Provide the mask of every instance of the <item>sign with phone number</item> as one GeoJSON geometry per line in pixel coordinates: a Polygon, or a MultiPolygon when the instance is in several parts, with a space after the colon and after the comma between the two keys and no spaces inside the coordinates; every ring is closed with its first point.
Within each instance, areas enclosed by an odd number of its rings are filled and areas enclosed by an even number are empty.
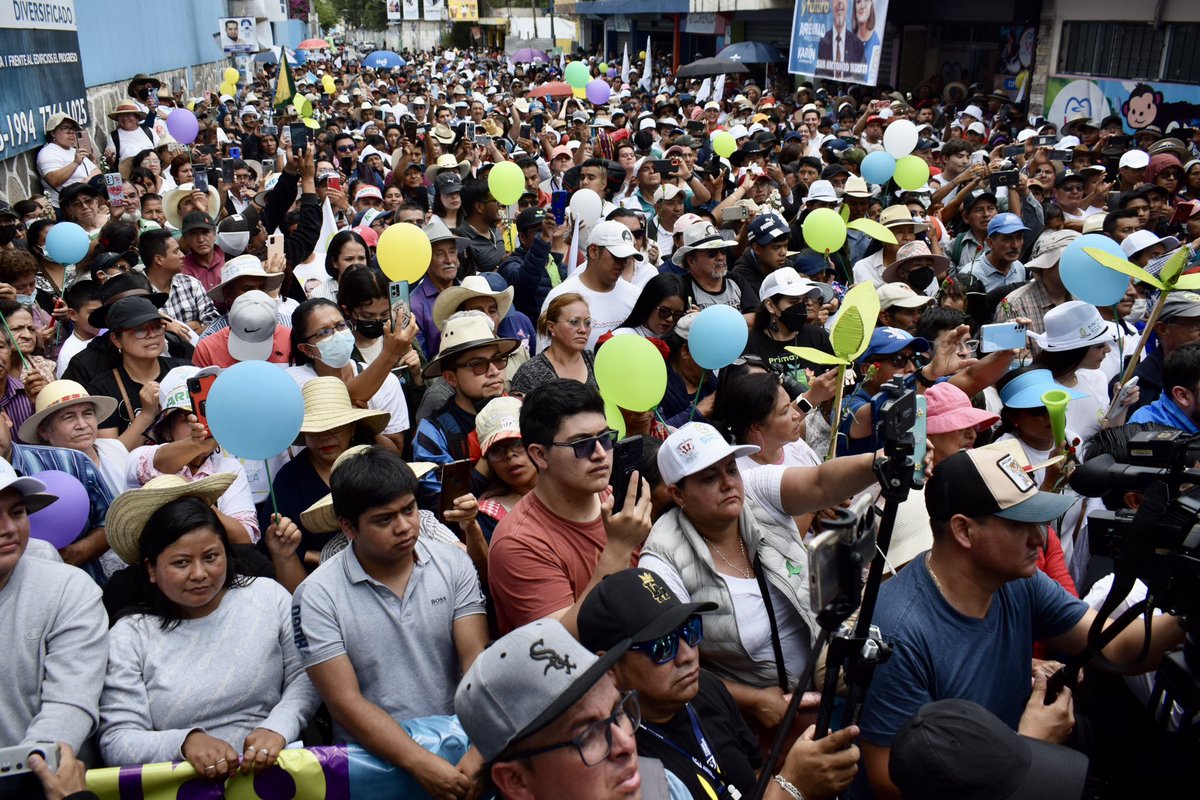
{"type": "Polygon", "coordinates": [[[54,113],[66,113],[86,128],[90,117],[75,25],[74,0],[47,0],[43,2],[0,3],[0,82],[5,87],[0,93],[0,160],[38,147],[45,142],[45,124],[54,113]]]}

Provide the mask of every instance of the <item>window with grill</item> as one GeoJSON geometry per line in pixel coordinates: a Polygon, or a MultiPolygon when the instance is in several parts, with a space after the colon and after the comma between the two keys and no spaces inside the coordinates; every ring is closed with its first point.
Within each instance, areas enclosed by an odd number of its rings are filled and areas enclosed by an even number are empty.
{"type": "Polygon", "coordinates": [[[1200,82],[1200,24],[1165,24],[1156,30],[1152,23],[1098,22],[1064,22],[1059,51],[1058,72],[1135,80],[1162,80],[1190,83],[1200,82]]]}

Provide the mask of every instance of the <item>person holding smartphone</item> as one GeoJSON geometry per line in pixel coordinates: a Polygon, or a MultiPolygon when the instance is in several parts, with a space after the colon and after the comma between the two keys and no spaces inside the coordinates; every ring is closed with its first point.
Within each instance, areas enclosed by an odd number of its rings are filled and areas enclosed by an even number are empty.
{"type": "Polygon", "coordinates": [[[51,115],[46,124],[47,143],[38,152],[36,163],[41,182],[47,196],[54,207],[59,208],[59,191],[72,183],[83,183],[100,174],[100,169],[92,159],[90,143],[81,126],[74,118],[62,113],[51,115]]]}

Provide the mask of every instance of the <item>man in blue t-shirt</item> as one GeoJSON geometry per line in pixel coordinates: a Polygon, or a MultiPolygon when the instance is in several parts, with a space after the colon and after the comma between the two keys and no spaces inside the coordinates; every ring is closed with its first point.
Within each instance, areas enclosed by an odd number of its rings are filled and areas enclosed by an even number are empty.
{"type": "MultiPolygon", "coordinates": [[[[1074,654],[1083,650],[1095,612],[1037,569],[1038,554],[1045,544],[1044,525],[1064,515],[1072,499],[1040,490],[1014,456],[986,448],[957,453],[940,462],[924,490],[933,536],[932,550],[914,559],[899,575],[882,587],[874,620],[893,647],[891,658],[875,672],[860,720],[864,761],[873,793],[881,799],[901,797],[889,776],[888,761],[893,738],[905,723],[926,703],[951,698],[975,701],[1024,735],[1060,744],[1074,726],[1070,691],[1064,689],[1053,704],[1044,704],[1046,676],[1032,674],[1032,643],[1045,640],[1055,650],[1074,654]]],[[[1164,615],[1154,619],[1149,653],[1138,667],[1153,670],[1163,654],[1184,641],[1178,618],[1164,615]]],[[[1137,660],[1143,641],[1143,627],[1127,627],[1103,652],[1113,662],[1124,664],[1137,660]]]]}

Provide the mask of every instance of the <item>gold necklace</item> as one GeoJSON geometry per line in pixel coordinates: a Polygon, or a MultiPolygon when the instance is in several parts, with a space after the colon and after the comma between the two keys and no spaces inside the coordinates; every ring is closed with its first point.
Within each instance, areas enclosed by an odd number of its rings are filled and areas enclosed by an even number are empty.
{"type": "MultiPolygon", "coordinates": [[[[741,575],[745,579],[754,578],[752,569],[748,571],[741,568],[735,565],[727,559],[719,549],[706,537],[701,537],[706,543],[712,552],[728,567],[741,575]]],[[[749,562],[744,543],[744,542],[739,534],[737,538],[741,555],[746,562],[749,562]]]]}
{"type": "Polygon", "coordinates": [[[927,571],[939,592],[940,592],[945,599],[946,593],[936,574],[934,572],[931,565],[931,551],[926,553],[925,564],[927,571]]]}

